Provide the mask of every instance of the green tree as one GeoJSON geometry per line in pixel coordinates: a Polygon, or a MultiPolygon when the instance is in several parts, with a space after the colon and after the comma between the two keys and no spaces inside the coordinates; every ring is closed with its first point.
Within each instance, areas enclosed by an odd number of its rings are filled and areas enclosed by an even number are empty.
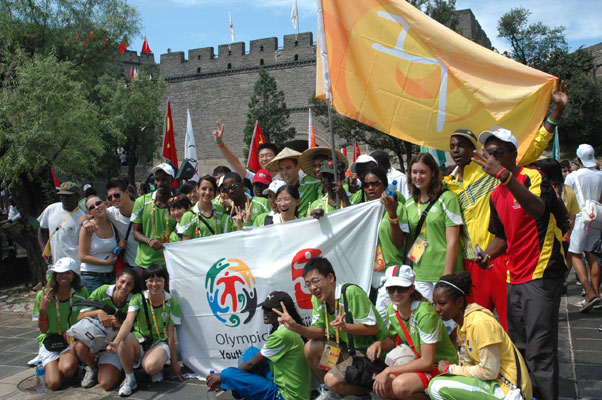
{"type": "Polygon", "coordinates": [[[526,65],[532,66],[539,69],[549,57],[552,52],[568,51],[568,45],[565,36],[565,26],[560,26],[551,28],[539,22],[528,24],[528,19],[532,12],[522,7],[512,9],[501,17],[498,22],[498,36],[509,41],[512,48],[510,55],[514,59],[526,65]]]}
{"type": "Polygon", "coordinates": [[[456,0],[409,0],[409,3],[413,5],[432,18],[457,32],[459,22],[455,13],[455,6],[456,0]]]}
{"type": "Polygon", "coordinates": [[[27,250],[33,281],[43,281],[45,268],[39,250],[33,221],[47,204],[56,200],[49,168],[74,181],[96,175],[104,168],[102,161],[105,153],[115,150],[104,142],[107,127],[116,125],[99,101],[97,86],[105,75],[116,77],[123,75],[122,58],[116,49],[125,35],[132,36],[138,34],[139,18],[135,9],[122,0],[0,0],[0,149],[0,184],[9,190],[23,216],[20,223],[4,227],[20,246],[27,250]]]}
{"type": "MultiPolygon", "coordinates": [[[[295,128],[290,126],[289,122],[290,112],[286,105],[284,91],[278,90],[276,80],[263,68],[259,68],[259,78],[254,85],[254,92],[248,104],[247,120],[244,130],[244,140],[248,148],[251,142],[252,136],[256,121],[259,121],[263,133],[267,141],[276,144],[279,148],[283,147],[284,143],[295,136],[296,132],[295,128]]],[[[245,157],[248,156],[248,149],[245,149],[245,157]]]]}
{"type": "Polygon", "coordinates": [[[585,49],[579,49],[573,53],[569,53],[566,39],[564,35],[564,27],[548,27],[540,22],[528,24],[527,19],[530,14],[529,10],[522,8],[517,8],[503,15],[498,22],[498,36],[507,39],[510,43],[512,49],[511,56],[516,60],[522,63],[542,70],[553,75],[566,82],[569,90],[569,102],[559,125],[559,138],[561,145],[564,149],[575,147],[580,143],[586,142],[598,148],[602,148],[602,116],[599,111],[602,107],[602,83],[593,79],[594,62],[591,52],[585,49]]]}

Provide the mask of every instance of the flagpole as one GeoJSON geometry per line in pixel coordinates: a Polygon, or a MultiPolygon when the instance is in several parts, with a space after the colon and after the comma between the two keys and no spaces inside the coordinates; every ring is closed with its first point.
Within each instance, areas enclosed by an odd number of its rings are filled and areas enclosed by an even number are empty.
{"type": "Polygon", "coordinates": [[[249,163],[254,142],[255,135],[256,135],[258,120],[256,120],[256,124],[255,124],[251,140],[250,144],[249,153],[247,159],[247,166],[246,164],[247,170],[249,167],[249,163]]]}
{"type": "MultiPolygon", "coordinates": [[[[331,153],[333,162],[335,166],[334,171],[334,182],[338,182],[338,162],[336,156],[335,143],[335,139],[333,129],[331,106],[330,100],[328,103],[328,111],[329,127],[331,142],[331,153]]],[[[337,191],[335,194],[336,200],[336,207],[338,210],[340,203],[339,195],[337,191]]]]}

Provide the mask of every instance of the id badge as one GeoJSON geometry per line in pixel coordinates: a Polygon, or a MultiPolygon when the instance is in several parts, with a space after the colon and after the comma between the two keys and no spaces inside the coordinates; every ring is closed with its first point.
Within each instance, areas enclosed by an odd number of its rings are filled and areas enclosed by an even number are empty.
{"type": "Polygon", "coordinates": [[[381,271],[385,269],[385,263],[380,246],[377,246],[375,254],[374,269],[375,273],[381,271]]]}
{"type": "Polygon", "coordinates": [[[425,237],[421,233],[416,239],[410,249],[408,254],[408,258],[415,264],[419,262],[429,244],[425,237]]]}
{"type": "Polygon", "coordinates": [[[328,371],[335,367],[338,361],[340,355],[341,349],[337,343],[333,342],[327,341],[324,348],[319,364],[319,368],[328,371]]]}

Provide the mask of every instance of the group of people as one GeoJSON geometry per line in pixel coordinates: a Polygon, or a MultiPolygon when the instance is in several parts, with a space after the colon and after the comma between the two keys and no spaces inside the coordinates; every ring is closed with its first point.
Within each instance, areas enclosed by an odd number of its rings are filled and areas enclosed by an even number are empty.
{"type": "Polygon", "coordinates": [[[591,250],[601,231],[585,224],[579,212],[586,200],[602,200],[602,176],[596,165],[593,148],[583,143],[576,152],[580,168],[563,179],[561,163],[547,159],[539,160],[568,102],[565,84],[552,94],[553,107],[525,154],[518,158],[518,142],[511,131],[497,125],[476,135],[468,129],[455,130],[450,137],[450,153],[456,167],[445,177],[430,153],[416,154],[409,163],[409,177],[391,167],[386,151],[361,156],[349,167],[346,156],[328,147],[315,147],[301,152],[267,143],[258,146],[259,171],[248,171],[223,141],[224,127],[220,122],[212,137],[232,169],[223,166],[195,181],[187,181],[175,195],[172,186],[176,171],[165,162],[153,168],[155,190],[136,197],[123,178],[109,180],[106,199],[92,193],[81,202],[77,184],[64,182],[58,193],[60,202],[51,205],[40,215],[39,244],[49,264],[49,285],[38,294],[34,313],[41,331],[39,357],[47,367],[47,386],[56,390],[64,377],[74,375],[78,358],[86,363],[85,388],[99,382],[107,390],[117,385],[123,368],[125,376],[118,393],[127,396],[137,387],[133,370],[139,363],[157,381],[166,362],[180,376],[174,341],[174,326],[180,325],[179,301],[169,294],[163,249],[164,243],[193,239],[308,218],[320,218],[332,211],[375,199],[384,204],[374,259],[370,293],[353,284],[337,282],[335,270],[345,269],[319,256],[310,260],[303,269],[306,288],[312,293],[312,325],[304,325],[289,294],[273,291],[261,304],[265,323],[273,326],[265,346],[246,351],[238,368],[230,368],[207,377],[208,386],[231,390],[248,399],[272,398],[309,399],[312,374],[320,383],[320,399],[373,393],[384,398],[408,398],[427,392],[433,399],[503,399],[510,394],[541,399],[558,399],[558,306],[568,263],[573,266],[585,290],[584,313],[599,303],[600,267],[591,250]],[[77,319],[96,317],[119,331],[103,352],[94,355],[78,341],[57,352],[44,347],[46,336],[64,333],[77,319]],[[89,297],[123,310],[126,316],[122,322],[97,309],[78,308],[76,299],[89,297]],[[355,361],[364,356],[375,370],[373,379],[361,385],[351,376],[355,361]],[[410,346],[409,361],[393,358],[402,343],[410,346]],[[591,272],[583,264],[584,253],[591,272]]]}

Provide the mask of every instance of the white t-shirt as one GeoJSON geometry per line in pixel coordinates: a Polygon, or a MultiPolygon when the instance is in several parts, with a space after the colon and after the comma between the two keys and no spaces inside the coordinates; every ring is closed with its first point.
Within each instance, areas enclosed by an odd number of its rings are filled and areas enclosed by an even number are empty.
{"type": "Polygon", "coordinates": [[[569,174],[565,180],[565,184],[571,187],[574,191],[576,195],[578,203],[583,207],[585,200],[594,200],[599,201],[602,193],[602,172],[594,168],[581,168],[569,174]],[[576,180],[578,180],[582,190],[584,198],[581,198],[577,187],[576,180]]]}
{"type": "MultiPolygon", "coordinates": [[[[124,216],[116,207],[112,206],[107,209],[107,215],[110,222],[114,225],[118,232],[120,241],[125,237],[130,221],[130,217],[124,216]]],[[[133,232],[133,228],[132,228],[127,239],[127,246],[125,250],[124,258],[127,264],[131,266],[136,266],[135,260],[138,248],[138,242],[134,239],[133,232]]]]}
{"type": "MultiPolygon", "coordinates": [[[[92,234],[90,240],[89,255],[104,260],[108,259],[112,251],[117,245],[116,237],[113,230],[113,236],[109,238],[101,238],[95,233],[92,234]]],[[[101,265],[81,262],[81,271],[84,272],[109,273],[113,271],[114,267],[113,265],[101,265]]]]}
{"type": "Polygon", "coordinates": [[[390,183],[397,180],[397,189],[407,200],[410,196],[409,189],[407,183],[407,176],[403,173],[395,168],[391,167],[387,173],[387,178],[390,183]]]}
{"type": "Polygon", "coordinates": [[[78,222],[79,218],[85,215],[79,208],[68,218],[64,220],[71,212],[63,209],[62,203],[58,202],[47,207],[38,218],[38,222],[40,223],[40,227],[49,230],[49,236],[52,236],[51,241],[51,251],[53,262],[55,262],[59,259],[65,257],[71,257],[79,264],[78,246],[80,229],[78,222]],[[59,225],[61,225],[57,232],[56,230],[59,225]]]}

